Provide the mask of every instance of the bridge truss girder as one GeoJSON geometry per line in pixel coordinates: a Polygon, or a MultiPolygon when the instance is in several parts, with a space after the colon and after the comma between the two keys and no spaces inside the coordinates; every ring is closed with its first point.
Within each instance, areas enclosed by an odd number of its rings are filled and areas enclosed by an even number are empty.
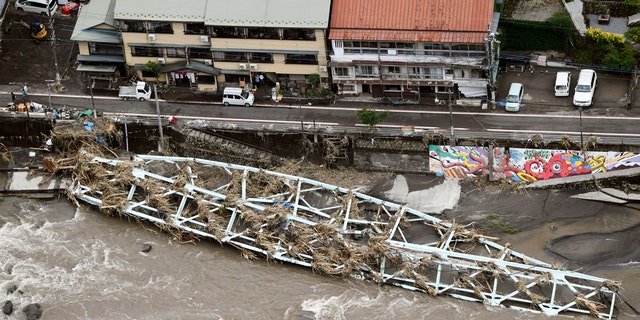
{"type": "Polygon", "coordinates": [[[152,222],[162,228],[208,238],[236,247],[248,258],[263,256],[269,259],[296,264],[329,274],[353,277],[427,293],[434,296],[446,295],[465,300],[553,315],[574,313],[587,314],[604,319],[612,319],[619,284],[614,281],[571,271],[562,270],[501,245],[468,228],[401,205],[369,196],[360,192],[296,176],[251,167],[191,158],[139,155],[127,161],[96,157],[79,162],[71,192],[74,197],[97,207],[106,213],[125,215],[152,222]]]}

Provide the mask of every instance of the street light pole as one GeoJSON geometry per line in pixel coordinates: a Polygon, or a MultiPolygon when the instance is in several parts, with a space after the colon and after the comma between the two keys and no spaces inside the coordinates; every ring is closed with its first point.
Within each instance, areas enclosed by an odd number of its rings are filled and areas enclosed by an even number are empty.
{"type": "Polygon", "coordinates": [[[159,103],[157,93],[157,85],[155,84],[153,85],[155,98],[157,117],[159,129],[160,142],[158,146],[158,151],[163,153],[164,149],[164,144],[163,131],[160,112],[159,105],[159,103]]]}
{"type": "Polygon", "coordinates": [[[583,132],[582,115],[583,107],[578,107],[579,115],[579,121],[580,139],[580,149],[582,152],[584,148],[583,137],[583,132]]]}

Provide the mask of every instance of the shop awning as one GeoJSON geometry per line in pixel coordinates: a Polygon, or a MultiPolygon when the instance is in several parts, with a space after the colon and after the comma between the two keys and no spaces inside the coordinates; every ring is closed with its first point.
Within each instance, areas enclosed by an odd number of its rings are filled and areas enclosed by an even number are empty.
{"type": "Polygon", "coordinates": [[[123,56],[111,55],[84,55],[78,54],[76,58],[78,62],[97,62],[118,63],[124,63],[125,61],[124,57],[123,56]]]}
{"type": "Polygon", "coordinates": [[[79,64],[77,68],[76,67],[76,71],[84,72],[97,73],[115,73],[117,67],[116,66],[104,65],[93,65],[79,64]]]}
{"type": "Polygon", "coordinates": [[[165,73],[181,71],[194,71],[214,75],[219,75],[221,70],[197,61],[191,60],[193,61],[182,60],[184,61],[180,61],[163,65],[159,68],[159,73],[165,73]]]}

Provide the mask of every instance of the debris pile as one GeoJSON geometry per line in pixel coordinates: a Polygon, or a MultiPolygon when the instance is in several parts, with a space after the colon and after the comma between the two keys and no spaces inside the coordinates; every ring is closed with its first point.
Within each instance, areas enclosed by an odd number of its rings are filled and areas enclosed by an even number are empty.
{"type": "Polygon", "coordinates": [[[44,169],[48,172],[56,174],[61,170],[74,169],[77,162],[81,154],[87,154],[105,156],[105,153],[117,157],[115,149],[122,145],[123,135],[121,131],[117,130],[114,123],[106,118],[91,118],[85,117],[73,122],[58,125],[54,127],[47,142],[47,147],[56,155],[44,158],[44,169]]]}

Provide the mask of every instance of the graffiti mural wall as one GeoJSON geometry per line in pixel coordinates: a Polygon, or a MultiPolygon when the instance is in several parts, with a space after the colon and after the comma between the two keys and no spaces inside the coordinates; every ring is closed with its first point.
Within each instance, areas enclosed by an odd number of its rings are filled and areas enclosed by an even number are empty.
{"type": "Polygon", "coordinates": [[[429,170],[439,175],[455,178],[462,178],[486,175],[489,174],[489,149],[482,147],[456,146],[443,146],[429,145],[429,170]]]}
{"type": "Polygon", "coordinates": [[[430,145],[430,171],[440,175],[457,178],[472,177],[491,174],[492,179],[510,179],[516,181],[533,181],[567,177],[574,175],[589,174],[593,172],[603,172],[634,167],[640,167],[640,154],[629,152],[603,152],[591,151],[584,153],[572,150],[525,149],[515,148],[494,148],[492,158],[489,162],[489,148],[479,147],[455,147],[430,145]]]}

